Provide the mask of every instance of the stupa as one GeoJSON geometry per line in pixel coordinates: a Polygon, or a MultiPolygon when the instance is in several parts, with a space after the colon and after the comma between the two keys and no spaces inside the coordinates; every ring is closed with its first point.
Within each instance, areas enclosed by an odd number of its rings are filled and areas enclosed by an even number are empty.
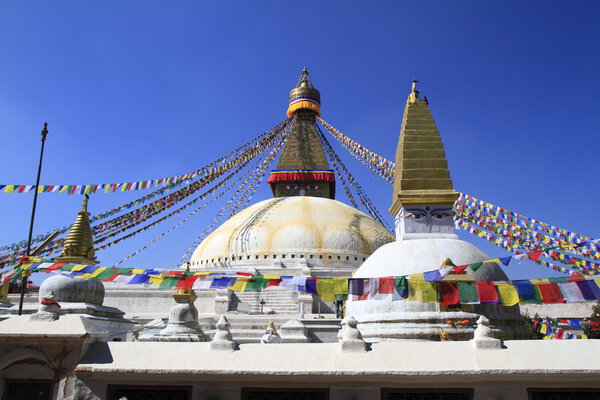
{"type": "MultiPolygon", "coordinates": [[[[109,339],[119,338],[125,339],[126,335],[133,326],[133,322],[123,317],[125,313],[117,308],[104,305],[105,289],[102,282],[91,280],[87,280],[56,274],[45,280],[39,288],[39,301],[42,305],[49,298],[59,306],[61,315],[77,315],[98,329],[107,333],[109,339]]],[[[88,197],[86,196],[83,201],[82,208],[78,213],[77,217],[68,234],[61,254],[55,260],[86,265],[94,265],[98,263],[94,253],[92,231],[90,225],[88,208],[88,197]]],[[[24,312],[28,314],[38,310],[38,305],[29,304],[25,306],[24,312]]],[[[11,311],[17,312],[15,306],[11,311]]]]}
{"type": "MultiPolygon", "coordinates": [[[[320,113],[320,93],[313,85],[306,67],[302,72],[295,88],[291,90],[287,115],[296,119],[296,123],[283,149],[277,165],[267,181],[271,186],[274,198],[254,204],[232,217],[201,242],[191,256],[191,271],[214,270],[230,268],[262,275],[271,274],[291,276],[340,277],[351,277],[358,267],[379,247],[394,240],[392,234],[381,224],[357,209],[335,200],[335,179],[320,141],[315,123],[320,113]]],[[[265,289],[262,293],[236,293],[237,301],[248,303],[255,309],[259,308],[258,302],[262,299],[277,312],[299,312],[298,304],[304,303],[306,312],[311,312],[313,300],[311,295],[290,294],[289,289],[274,287],[265,289]],[[285,292],[289,295],[286,301],[280,301],[285,292]]],[[[227,293],[217,293],[216,302],[227,293]]],[[[199,291],[200,302],[206,296],[199,291]]],[[[332,306],[323,303],[323,311],[332,306]]]]}
{"type": "MultiPolygon", "coordinates": [[[[453,187],[441,138],[426,101],[420,98],[416,86],[417,81],[413,81],[412,90],[406,102],[396,154],[392,205],[389,211],[395,219],[396,241],[386,244],[373,253],[357,271],[354,276],[358,278],[374,278],[418,274],[450,266],[476,263],[491,259],[470,243],[459,239],[454,230],[453,217],[453,204],[457,197],[453,187]]],[[[353,301],[350,297],[345,312],[358,320],[358,327],[366,341],[372,342],[398,340],[438,340],[442,337],[459,340],[473,338],[473,326],[480,314],[490,318],[495,337],[508,339],[525,337],[526,333],[523,329],[518,305],[507,307],[496,304],[464,304],[456,307],[440,305],[436,302],[418,302],[388,298],[353,301]],[[470,321],[466,326],[454,326],[447,324],[448,320],[470,321]]],[[[444,281],[504,281],[509,279],[496,263],[484,263],[476,271],[468,268],[465,274],[450,273],[444,277],[444,281]]]]}

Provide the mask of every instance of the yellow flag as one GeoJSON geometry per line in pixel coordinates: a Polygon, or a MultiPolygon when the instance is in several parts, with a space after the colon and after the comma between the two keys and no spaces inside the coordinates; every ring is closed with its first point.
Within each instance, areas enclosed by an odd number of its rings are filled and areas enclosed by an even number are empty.
{"type": "Polygon", "coordinates": [[[519,297],[518,293],[516,289],[513,285],[509,284],[497,284],[498,291],[500,296],[501,303],[505,306],[513,306],[519,302],[519,297]]]}
{"type": "Polygon", "coordinates": [[[163,280],[163,275],[161,274],[159,275],[150,275],[150,283],[155,286],[160,286],[163,280]]]}
{"type": "Polygon", "coordinates": [[[407,300],[411,301],[422,302],[437,302],[437,287],[436,282],[428,282],[417,280],[413,280],[408,280],[409,284],[409,295],[407,300]]]}
{"type": "Polygon", "coordinates": [[[135,268],[137,269],[132,269],[132,274],[137,275],[143,275],[146,271],[145,269],[141,269],[135,268]]]}
{"type": "Polygon", "coordinates": [[[334,286],[333,279],[317,279],[317,292],[320,297],[325,301],[331,302],[335,300],[334,291],[334,286]]]}
{"type": "Polygon", "coordinates": [[[8,295],[9,284],[8,281],[5,285],[1,286],[0,287],[0,302],[4,302],[8,303],[9,302],[8,295]]]}
{"type": "Polygon", "coordinates": [[[530,280],[532,285],[546,284],[550,283],[549,280],[550,279],[532,279],[530,280]]]}
{"type": "Polygon", "coordinates": [[[540,334],[541,333],[545,335],[547,332],[547,325],[545,324],[541,324],[540,330],[540,334]]]}
{"type": "Polygon", "coordinates": [[[104,267],[99,267],[89,276],[92,277],[96,277],[106,270],[108,268],[104,267]]]}
{"type": "Polygon", "coordinates": [[[347,294],[348,292],[348,279],[346,278],[334,278],[333,281],[333,293],[336,294],[347,294]]]}
{"type": "Polygon", "coordinates": [[[71,269],[71,272],[75,272],[80,271],[89,265],[83,264],[76,264],[78,265],[74,265],[71,269]]]}
{"type": "Polygon", "coordinates": [[[237,278],[233,285],[231,285],[227,288],[230,290],[238,292],[243,292],[247,284],[248,280],[248,278],[237,278]]]}

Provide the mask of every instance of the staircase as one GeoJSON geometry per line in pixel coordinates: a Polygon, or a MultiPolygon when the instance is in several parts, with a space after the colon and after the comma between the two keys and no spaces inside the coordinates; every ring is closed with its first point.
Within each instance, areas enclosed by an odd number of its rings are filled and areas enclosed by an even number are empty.
{"type": "Polygon", "coordinates": [[[253,314],[261,312],[261,298],[265,302],[263,310],[266,313],[269,307],[275,314],[296,314],[299,312],[298,297],[298,292],[279,287],[271,287],[265,289],[260,292],[236,292],[232,293],[228,311],[237,311],[240,303],[246,304],[249,308],[249,313],[253,314]]]}

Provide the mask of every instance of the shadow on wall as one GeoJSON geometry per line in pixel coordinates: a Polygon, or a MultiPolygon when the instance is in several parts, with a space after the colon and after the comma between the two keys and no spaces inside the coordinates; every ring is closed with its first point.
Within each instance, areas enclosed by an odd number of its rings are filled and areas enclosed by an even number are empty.
{"type": "Polygon", "coordinates": [[[258,211],[252,214],[251,218],[247,219],[244,223],[235,229],[229,239],[228,248],[228,252],[231,254],[243,254],[249,251],[250,235],[253,228],[269,213],[283,202],[286,198],[279,198],[266,204],[258,211]],[[237,240],[233,241],[235,237],[237,240]]]}

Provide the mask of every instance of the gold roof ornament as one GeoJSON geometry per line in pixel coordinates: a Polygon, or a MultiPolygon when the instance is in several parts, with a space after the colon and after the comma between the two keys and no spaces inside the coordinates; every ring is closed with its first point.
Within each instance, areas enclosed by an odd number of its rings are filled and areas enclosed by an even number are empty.
{"type": "Polygon", "coordinates": [[[320,115],[320,102],[321,104],[320,92],[314,88],[310,75],[305,66],[300,75],[299,79],[295,88],[290,91],[289,100],[289,106],[287,112],[287,116],[290,117],[296,114],[301,118],[306,118],[314,120],[316,116],[320,115]],[[304,112],[298,113],[298,111],[309,111],[308,113],[304,112]]]}
{"type": "Polygon", "coordinates": [[[443,268],[450,267],[454,267],[456,266],[450,258],[446,258],[442,263],[440,269],[443,268]]]}
{"type": "Polygon", "coordinates": [[[305,66],[302,71],[296,86],[290,93],[290,100],[287,115],[295,118],[296,122],[281,153],[275,169],[267,181],[271,186],[274,197],[309,196],[335,199],[335,181],[334,174],[330,167],[316,127],[316,119],[320,112],[320,93],[314,87],[308,71],[305,66]]]}
{"type": "MultiPolygon", "coordinates": [[[[194,302],[197,298],[194,291],[192,290],[178,289],[176,293],[172,295],[174,299],[177,302],[194,302]]],[[[185,267],[184,269],[186,273],[190,273],[190,262],[186,262],[185,267]]]]}
{"type": "Polygon", "coordinates": [[[400,209],[405,206],[430,205],[453,205],[458,195],[453,189],[442,140],[436,125],[431,115],[427,102],[419,98],[419,93],[416,88],[417,80],[412,81],[412,90],[408,97],[403,117],[398,145],[396,153],[393,192],[393,202],[389,211],[395,217],[400,209]]]}
{"type": "Polygon", "coordinates": [[[64,244],[61,256],[55,258],[58,261],[73,263],[94,265],[99,263],[95,257],[95,251],[93,245],[93,237],[89,219],[90,213],[87,211],[89,196],[86,194],[83,200],[82,208],[78,213],[77,217],[74,223],[71,227],[64,244]]]}

